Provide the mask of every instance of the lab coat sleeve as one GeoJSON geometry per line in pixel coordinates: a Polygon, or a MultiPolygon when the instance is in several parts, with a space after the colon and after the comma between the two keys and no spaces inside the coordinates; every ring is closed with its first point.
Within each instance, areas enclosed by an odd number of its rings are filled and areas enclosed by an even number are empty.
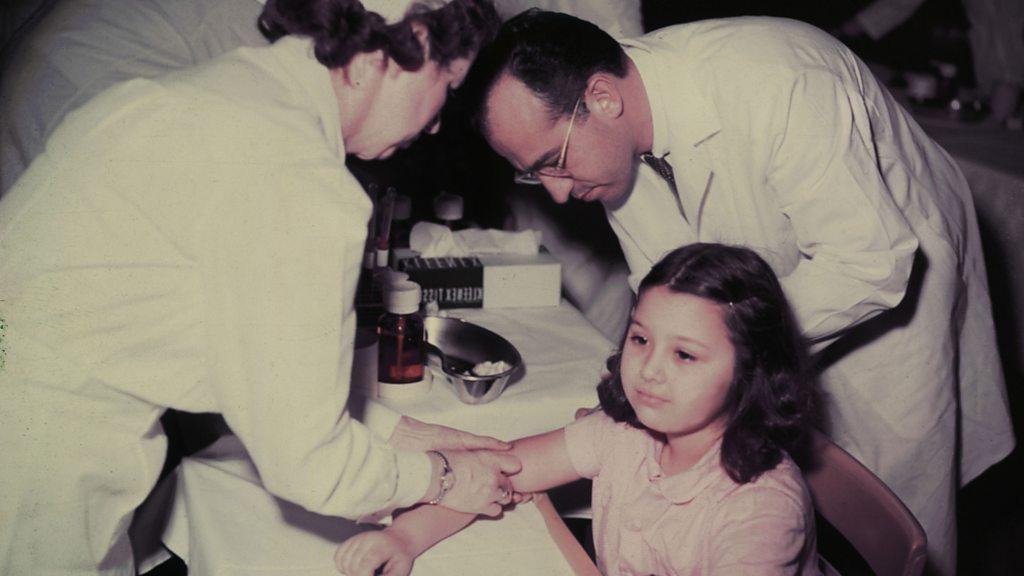
{"type": "Polygon", "coordinates": [[[268,491],[317,513],[353,518],[386,509],[411,505],[427,491],[431,466],[426,454],[395,451],[346,411],[355,327],[352,304],[369,207],[354,183],[332,157],[321,161],[315,158],[291,160],[297,167],[240,163],[230,188],[203,228],[208,239],[205,273],[207,297],[210,379],[225,419],[246,447],[268,491]]]}
{"type": "Polygon", "coordinates": [[[775,140],[767,178],[781,210],[791,222],[801,256],[796,267],[780,280],[807,337],[821,342],[898,304],[904,296],[918,242],[894,200],[880,172],[864,100],[831,72],[816,69],[797,76],[779,106],[786,112],[775,119],[783,125],[765,133],[781,135],[775,140]]]}
{"type": "Polygon", "coordinates": [[[379,437],[385,440],[389,440],[403,415],[374,400],[366,400],[362,416],[360,420],[363,424],[379,437]]]}

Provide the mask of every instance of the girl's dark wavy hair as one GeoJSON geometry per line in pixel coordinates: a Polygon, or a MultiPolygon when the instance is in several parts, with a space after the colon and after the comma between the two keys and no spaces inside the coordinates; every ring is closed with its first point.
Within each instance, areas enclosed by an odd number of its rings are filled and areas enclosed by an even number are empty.
{"type": "Polygon", "coordinates": [[[456,59],[473,56],[497,34],[500,20],[491,0],[453,0],[442,7],[432,9],[422,4],[414,4],[401,22],[389,25],[379,14],[366,10],[358,0],[267,0],[258,22],[258,29],[271,43],[286,35],[306,36],[314,40],[314,54],[319,62],[331,69],[344,67],[359,53],[381,50],[405,70],[416,71],[425,63],[425,53],[413,31],[413,22],[424,26],[428,34],[429,58],[444,68],[456,59]]]}
{"type": "MultiPolygon", "coordinates": [[[[638,298],[654,287],[663,286],[676,293],[691,294],[723,305],[725,324],[736,353],[734,379],[726,396],[724,409],[728,422],[722,439],[721,462],[730,477],[738,483],[748,483],[780,463],[783,449],[799,461],[806,460],[810,426],[814,424],[816,405],[813,379],[807,359],[807,352],[790,307],[775,274],[764,260],[749,249],[718,244],[697,243],[674,250],[655,265],[640,284],[638,298]]],[[[613,419],[643,429],[623,390],[620,371],[621,351],[608,358],[609,375],[597,386],[602,409],[613,419]]]]}

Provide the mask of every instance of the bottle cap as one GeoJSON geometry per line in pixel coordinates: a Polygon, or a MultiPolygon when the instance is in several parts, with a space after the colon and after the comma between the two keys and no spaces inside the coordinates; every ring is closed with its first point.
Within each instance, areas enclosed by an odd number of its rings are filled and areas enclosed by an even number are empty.
{"type": "Polygon", "coordinates": [[[421,299],[421,288],[419,284],[411,281],[400,281],[394,283],[389,286],[385,294],[384,301],[385,307],[388,312],[394,314],[408,314],[418,312],[421,299]]]}
{"type": "Polygon", "coordinates": [[[394,198],[394,202],[392,216],[393,220],[402,221],[410,219],[412,214],[412,201],[410,197],[406,195],[396,195],[394,198]]]}
{"type": "Polygon", "coordinates": [[[443,192],[434,199],[434,212],[437,219],[444,221],[454,221],[463,219],[464,204],[462,196],[443,192]]]}

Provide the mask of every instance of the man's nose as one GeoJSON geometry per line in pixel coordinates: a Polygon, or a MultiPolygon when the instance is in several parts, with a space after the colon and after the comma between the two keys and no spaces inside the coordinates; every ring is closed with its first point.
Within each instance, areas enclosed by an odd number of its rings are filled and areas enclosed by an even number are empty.
{"type": "Polygon", "coordinates": [[[563,204],[567,202],[571,195],[574,184],[572,178],[558,178],[539,175],[543,185],[555,202],[559,204],[563,204]]]}

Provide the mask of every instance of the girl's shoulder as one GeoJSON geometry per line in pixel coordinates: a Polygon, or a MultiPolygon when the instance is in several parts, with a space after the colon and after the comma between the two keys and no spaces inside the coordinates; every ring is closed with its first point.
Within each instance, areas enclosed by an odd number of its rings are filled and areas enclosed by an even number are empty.
{"type": "Polygon", "coordinates": [[[619,464],[640,457],[648,452],[647,448],[654,441],[645,430],[636,428],[624,422],[617,422],[602,411],[599,411],[578,419],[566,426],[565,430],[566,446],[572,461],[581,475],[592,478],[601,471],[606,463],[613,462],[619,464]]]}
{"type": "Polygon", "coordinates": [[[781,461],[773,468],[764,472],[752,481],[742,484],[731,480],[720,487],[717,496],[719,500],[742,501],[756,500],[761,502],[770,501],[776,501],[781,506],[804,510],[812,509],[809,491],[804,480],[802,471],[787,453],[783,452],[781,461]]]}
{"type": "Polygon", "coordinates": [[[596,441],[604,443],[620,442],[635,443],[644,443],[652,439],[646,430],[635,427],[625,422],[617,422],[600,409],[588,415],[580,418],[566,426],[567,435],[571,429],[573,434],[589,437],[596,441]]]}

